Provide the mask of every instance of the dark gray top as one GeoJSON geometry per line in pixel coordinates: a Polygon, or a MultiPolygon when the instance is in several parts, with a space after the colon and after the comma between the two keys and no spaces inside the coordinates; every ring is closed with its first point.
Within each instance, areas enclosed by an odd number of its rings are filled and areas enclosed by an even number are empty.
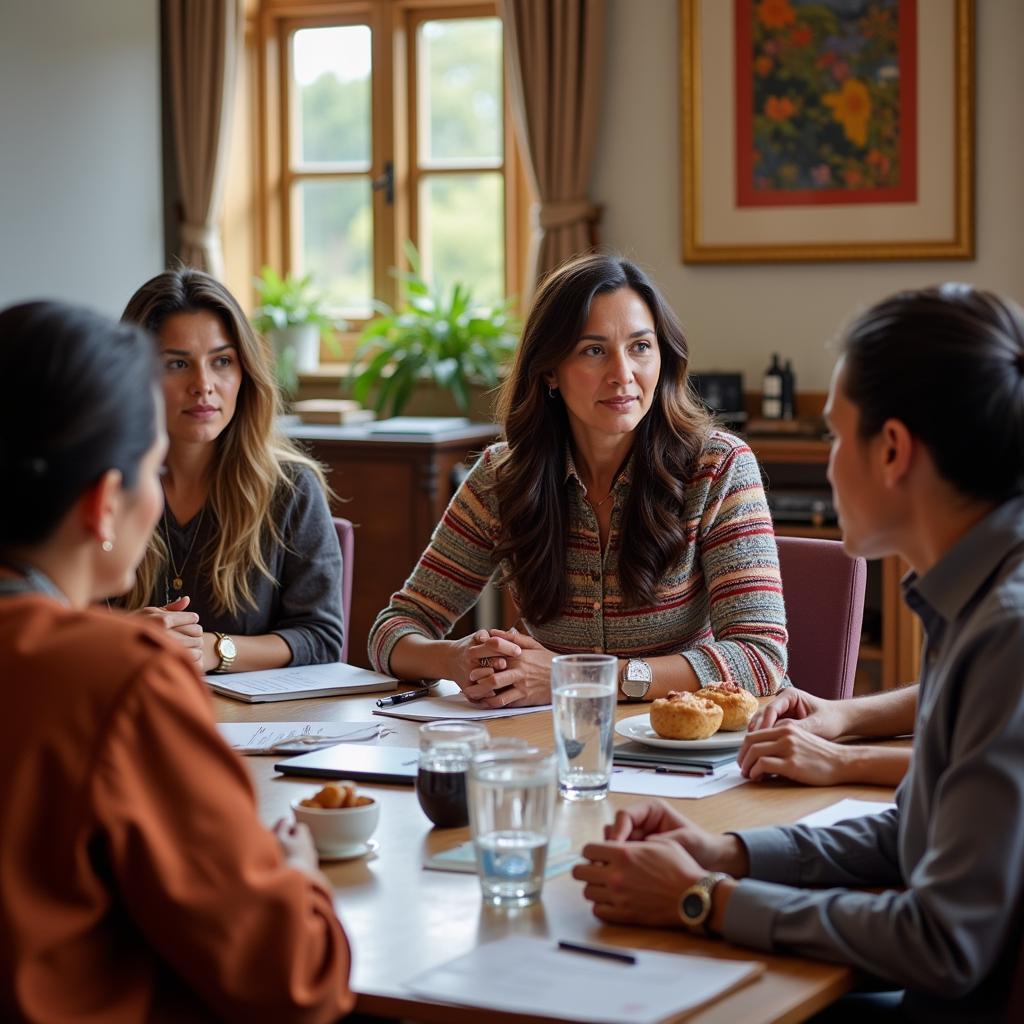
{"type": "Polygon", "coordinates": [[[850,964],[907,990],[903,1006],[912,1021],[1002,1021],[1022,935],[1024,861],[1024,497],[1004,504],[969,531],[926,575],[904,579],[904,599],[921,620],[926,634],[912,762],[897,792],[897,810],[816,829],[803,826],[738,832],[750,855],[752,880],[740,881],[727,908],[724,932],[728,940],[768,950],[784,950],[850,964]],[[888,888],[880,894],[848,891],[848,887],[888,888]],[[836,887],[825,891],[805,891],[791,886],[836,887]]]}
{"type": "Polygon", "coordinates": [[[249,574],[256,607],[243,607],[236,616],[215,612],[207,574],[203,570],[205,549],[220,528],[209,508],[182,527],[167,508],[166,525],[173,561],[182,572],[183,589],[179,592],[170,587],[174,572],[169,566],[166,580],[161,579],[150,603],[158,606],[185,594],[192,598],[188,609],[197,612],[204,630],[244,636],[274,633],[282,637],[292,651],[292,666],[340,661],[344,627],[341,609],[342,570],[340,548],[323,491],[312,470],[299,465],[293,471],[295,488],[276,497],[272,512],[285,544],[265,545],[264,557],[276,583],[254,569],[249,574]],[[184,561],[194,539],[195,545],[190,556],[184,561]]]}

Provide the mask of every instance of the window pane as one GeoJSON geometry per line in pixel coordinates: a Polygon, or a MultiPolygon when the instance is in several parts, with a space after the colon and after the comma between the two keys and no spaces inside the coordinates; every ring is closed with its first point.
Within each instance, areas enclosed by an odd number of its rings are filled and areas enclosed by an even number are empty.
{"type": "Polygon", "coordinates": [[[370,316],[373,292],[372,269],[373,230],[370,181],[367,177],[332,181],[308,181],[295,184],[292,197],[293,223],[293,262],[302,273],[313,272],[318,288],[323,291],[333,311],[350,318],[361,318],[370,316]]]}
{"type": "Polygon", "coordinates": [[[427,21],[420,27],[418,38],[420,163],[424,164],[463,163],[481,161],[500,162],[503,154],[502,41],[501,19],[490,17],[427,21]]]}
{"type": "Polygon", "coordinates": [[[298,30],[293,34],[292,55],[293,94],[292,113],[294,126],[293,157],[305,165],[321,163],[345,164],[356,170],[369,169],[371,157],[371,33],[368,25],[349,26],[298,30]]]}
{"type": "Polygon", "coordinates": [[[501,174],[493,173],[429,175],[421,180],[419,239],[424,268],[428,278],[440,285],[449,285],[456,281],[470,286],[476,303],[492,303],[500,301],[505,297],[503,180],[501,174]]]}

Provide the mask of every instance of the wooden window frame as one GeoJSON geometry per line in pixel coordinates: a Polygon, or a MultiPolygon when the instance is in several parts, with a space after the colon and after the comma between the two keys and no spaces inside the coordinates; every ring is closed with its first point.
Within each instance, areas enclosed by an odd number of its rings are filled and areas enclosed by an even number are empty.
{"type": "MultiPolygon", "coordinates": [[[[423,22],[436,19],[498,16],[497,3],[472,0],[257,0],[251,13],[248,36],[254,48],[256,165],[254,207],[256,223],[254,272],[265,263],[289,273],[292,269],[292,186],[296,181],[362,176],[365,172],[297,171],[290,162],[291,132],[289,38],[297,29],[349,24],[369,24],[372,34],[373,85],[371,89],[371,179],[381,176],[387,159],[394,163],[395,199],[390,205],[381,190],[372,191],[374,233],[373,264],[374,297],[393,305],[399,300],[398,283],[389,272],[392,266],[407,266],[401,243],[406,237],[418,244],[418,188],[423,172],[417,164],[416,31],[423,22]]],[[[512,124],[507,85],[503,79],[504,153],[499,169],[504,177],[505,294],[522,297],[529,230],[528,218],[531,199],[512,124]]],[[[341,337],[343,358],[350,354],[363,322],[353,321],[341,337]]]]}

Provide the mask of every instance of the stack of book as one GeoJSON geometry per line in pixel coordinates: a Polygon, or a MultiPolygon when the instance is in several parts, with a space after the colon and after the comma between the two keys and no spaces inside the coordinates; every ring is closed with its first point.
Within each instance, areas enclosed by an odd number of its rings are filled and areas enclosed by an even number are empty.
{"type": "Polygon", "coordinates": [[[340,425],[375,420],[375,412],[370,409],[364,409],[358,402],[348,399],[310,399],[293,403],[293,410],[304,424],[319,424],[340,425]]]}
{"type": "Polygon", "coordinates": [[[614,746],[613,764],[638,768],[650,768],[656,771],[677,774],[710,775],[717,769],[736,761],[737,755],[736,747],[722,750],[692,751],[676,751],[669,749],[652,747],[630,741],[614,746]]]}

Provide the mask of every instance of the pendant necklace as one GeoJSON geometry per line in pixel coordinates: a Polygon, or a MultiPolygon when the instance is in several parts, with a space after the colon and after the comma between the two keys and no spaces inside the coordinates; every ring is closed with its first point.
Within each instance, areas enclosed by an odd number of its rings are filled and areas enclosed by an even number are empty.
{"type": "Polygon", "coordinates": [[[165,506],[163,512],[164,535],[168,551],[168,557],[173,573],[171,585],[176,592],[180,592],[183,587],[183,574],[194,548],[201,529],[205,510],[205,504],[201,510],[188,550],[180,566],[175,565],[173,545],[171,541],[165,506]]]}

